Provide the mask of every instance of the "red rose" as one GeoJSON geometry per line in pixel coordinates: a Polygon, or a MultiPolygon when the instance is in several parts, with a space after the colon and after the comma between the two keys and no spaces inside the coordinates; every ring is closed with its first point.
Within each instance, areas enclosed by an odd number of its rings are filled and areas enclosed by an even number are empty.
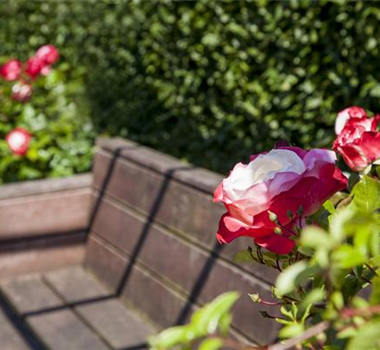
{"type": "Polygon", "coordinates": [[[339,135],[348,121],[353,118],[361,118],[367,115],[364,109],[360,107],[356,106],[352,106],[345,109],[339,112],[335,123],[335,131],[337,135],[339,135]]]}
{"type": "Polygon", "coordinates": [[[365,114],[361,117],[349,118],[341,132],[337,137],[333,145],[333,149],[339,153],[343,158],[348,166],[354,171],[361,171],[363,170],[372,163],[380,158],[380,134],[377,130],[377,127],[380,121],[380,116],[376,116],[372,118],[368,118],[365,114]]]}
{"type": "Polygon", "coordinates": [[[294,248],[294,241],[290,238],[294,234],[293,226],[303,218],[316,212],[324,202],[336,192],[347,187],[347,180],[339,169],[335,167],[336,156],[334,152],[322,149],[315,149],[307,151],[294,147],[280,147],[269,152],[253,156],[249,164],[237,164],[226,179],[217,188],[214,195],[214,202],[222,202],[226,207],[227,211],[221,218],[217,235],[219,242],[228,243],[240,236],[252,237],[257,244],[271,251],[281,254],[287,254],[294,248]],[[270,219],[270,213],[274,213],[277,218],[276,222],[270,219]],[[278,230],[282,231],[279,235],[278,230]]]}
{"type": "Polygon", "coordinates": [[[51,45],[44,45],[38,49],[36,53],[36,57],[41,60],[42,60],[45,65],[50,65],[54,63],[58,60],[59,56],[59,52],[57,48],[55,46],[51,45]]]}
{"type": "Polygon", "coordinates": [[[32,138],[30,133],[26,130],[20,127],[17,127],[11,131],[7,134],[6,139],[7,142],[9,147],[13,154],[19,155],[23,155],[27,152],[31,138],[32,138]]]}
{"type": "Polygon", "coordinates": [[[11,59],[11,60],[7,62],[0,67],[0,74],[5,80],[10,81],[14,81],[18,79],[19,78],[22,71],[22,67],[21,62],[15,59],[11,59]]]}
{"type": "Polygon", "coordinates": [[[41,72],[43,69],[45,65],[43,61],[40,59],[36,57],[30,57],[26,63],[26,66],[25,73],[29,75],[30,77],[34,78],[38,76],[41,72]]]}
{"type": "Polygon", "coordinates": [[[31,96],[32,92],[32,87],[31,85],[24,82],[19,82],[12,87],[12,99],[22,102],[28,101],[31,96]]]}

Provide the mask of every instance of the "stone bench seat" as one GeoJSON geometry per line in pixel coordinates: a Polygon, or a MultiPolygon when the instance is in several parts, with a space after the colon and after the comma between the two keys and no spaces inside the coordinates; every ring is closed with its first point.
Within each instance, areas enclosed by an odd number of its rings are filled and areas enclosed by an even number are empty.
{"type": "Polygon", "coordinates": [[[147,349],[146,341],[148,336],[157,331],[147,322],[140,317],[137,312],[124,304],[110,291],[101,284],[91,273],[87,272],[79,266],[38,274],[24,275],[16,278],[0,280],[0,291],[3,305],[0,317],[0,342],[2,350],[48,349],[53,350],[130,350],[147,349]]]}
{"type": "Polygon", "coordinates": [[[92,173],[64,179],[43,180],[0,186],[0,261],[1,299],[5,310],[2,315],[7,325],[0,332],[0,337],[8,340],[10,350],[19,350],[12,342],[34,349],[54,349],[71,350],[104,349],[132,350],[145,349],[148,335],[162,329],[187,322],[193,311],[212,300],[223,292],[236,290],[242,295],[233,309],[232,336],[248,344],[266,344],[274,340],[278,331],[272,320],[262,318],[259,311],[273,312],[273,308],[252,303],[247,293],[258,293],[265,299],[271,299],[270,285],[277,275],[274,271],[257,264],[236,264],[232,259],[237,252],[252,244],[252,240],[241,238],[228,245],[219,245],[215,236],[219,219],[225,209],[211,200],[213,192],[222,179],[221,175],[183,163],[172,157],[124,139],[98,139],[92,173]],[[22,336],[12,338],[22,328],[22,336]],[[10,319],[18,321],[13,324],[10,319]]]}

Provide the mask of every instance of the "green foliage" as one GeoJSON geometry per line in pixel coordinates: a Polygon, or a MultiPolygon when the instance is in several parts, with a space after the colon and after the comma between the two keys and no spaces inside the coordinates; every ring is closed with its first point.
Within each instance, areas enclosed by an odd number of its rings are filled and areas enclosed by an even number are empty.
{"type": "Polygon", "coordinates": [[[3,94],[0,101],[1,110],[0,115],[0,183],[46,177],[56,177],[67,176],[81,172],[88,171],[91,165],[93,143],[95,135],[91,121],[88,117],[88,109],[83,96],[83,87],[78,76],[71,80],[70,67],[66,62],[62,62],[46,76],[33,83],[33,93],[30,101],[24,103],[11,100],[9,96],[9,91],[12,84],[1,81],[3,94]],[[33,136],[30,147],[25,156],[13,156],[5,140],[5,135],[15,127],[22,127],[27,129],[33,136]]]}
{"type": "Polygon", "coordinates": [[[201,308],[194,313],[189,324],[182,326],[176,326],[165,330],[156,336],[151,338],[149,342],[152,350],[180,349],[183,350],[192,349],[191,344],[198,340],[203,339],[198,350],[217,350],[221,348],[223,344],[223,338],[227,337],[232,317],[230,311],[232,307],[240,296],[237,292],[227,292],[219,296],[212,301],[201,308]],[[205,339],[209,334],[211,337],[205,339]]]}
{"type": "MultiPolygon", "coordinates": [[[[276,317],[276,321],[283,325],[279,333],[280,338],[287,341],[285,348],[316,349],[380,349],[379,323],[380,319],[380,193],[380,183],[376,173],[371,176],[362,174],[355,181],[351,194],[336,194],[326,202],[317,214],[312,216],[313,224],[302,229],[294,251],[285,256],[280,256],[258,248],[249,248],[236,254],[234,262],[253,263],[257,262],[281,271],[272,292],[273,300],[264,300],[258,293],[248,294],[252,301],[266,306],[279,307],[281,316],[276,317]],[[323,225],[319,225],[319,220],[323,220],[323,225]],[[302,341],[295,338],[302,337],[302,341]],[[342,205],[348,198],[348,202],[342,205]]],[[[270,312],[262,311],[264,317],[274,318],[270,312]]],[[[278,315],[278,310],[274,309],[273,314],[278,315]]]]}
{"type": "Polygon", "coordinates": [[[4,54],[25,56],[38,46],[50,42],[60,48],[64,60],[68,62],[74,71],[79,67],[86,67],[86,90],[90,100],[92,117],[98,132],[127,137],[200,165],[224,172],[250,152],[255,153],[271,147],[276,140],[287,139],[301,146],[327,146],[334,137],[332,127],[337,111],[348,105],[356,104],[368,106],[370,110],[379,110],[380,87],[376,74],[379,68],[380,9],[376,3],[368,1],[226,1],[212,1],[202,0],[194,2],[168,1],[74,1],[68,2],[7,0],[0,3],[0,40],[4,54]]]}
{"type": "MultiPolygon", "coordinates": [[[[318,339],[319,343],[343,349],[378,349],[380,345],[380,337],[378,332],[380,309],[379,303],[380,287],[378,272],[380,266],[379,253],[380,216],[377,212],[380,207],[379,196],[380,184],[377,179],[364,176],[355,186],[352,191],[353,200],[348,207],[332,210],[331,202],[324,207],[330,209],[329,225],[328,232],[319,227],[311,226],[305,228],[301,233],[298,250],[311,249],[310,258],[299,260],[287,268],[279,275],[276,285],[279,298],[284,305],[281,309],[282,317],[277,320],[286,326],[279,333],[282,338],[290,338],[303,334],[307,328],[307,324],[312,325],[324,320],[326,326],[324,332],[328,329],[337,335],[329,338],[323,335],[318,339]],[[372,292],[369,300],[361,299],[359,292],[370,283],[372,287],[372,292]],[[286,301],[286,296],[299,296],[289,305],[286,301]]],[[[313,348],[313,337],[308,337],[303,344],[306,349],[313,348]]],[[[318,336],[321,331],[312,335],[318,336]]]]}
{"type": "Polygon", "coordinates": [[[353,201],[353,205],[362,210],[367,211],[373,211],[377,210],[380,206],[380,185],[379,180],[370,177],[366,175],[364,175],[362,180],[356,184],[352,191],[352,195],[354,196],[353,201]]]}

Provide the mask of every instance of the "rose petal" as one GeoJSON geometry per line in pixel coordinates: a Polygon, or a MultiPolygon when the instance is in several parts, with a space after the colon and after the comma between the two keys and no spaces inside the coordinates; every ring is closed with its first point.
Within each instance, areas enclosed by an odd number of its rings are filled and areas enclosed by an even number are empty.
{"type": "Polygon", "coordinates": [[[273,234],[268,236],[260,238],[256,238],[254,239],[255,243],[264,248],[272,252],[283,255],[291,252],[295,244],[296,243],[292,240],[281,235],[280,235],[273,234]]]}

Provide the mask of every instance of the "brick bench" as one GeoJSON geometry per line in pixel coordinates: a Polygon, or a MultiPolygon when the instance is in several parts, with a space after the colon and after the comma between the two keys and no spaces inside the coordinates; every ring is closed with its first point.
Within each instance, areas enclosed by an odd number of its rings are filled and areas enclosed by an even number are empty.
{"type": "MultiPolygon", "coordinates": [[[[267,343],[276,337],[277,329],[270,320],[261,318],[259,311],[266,308],[252,303],[246,294],[258,291],[264,298],[270,295],[269,283],[275,278],[274,272],[258,265],[236,265],[233,261],[234,254],[253,242],[243,239],[222,247],[216,242],[215,233],[219,218],[224,209],[212,203],[212,193],[221,180],[221,176],[206,170],[183,164],[176,159],[126,140],[117,138],[99,140],[94,161],[92,187],[86,189],[87,197],[85,206],[88,213],[86,220],[86,234],[82,247],[85,251],[81,267],[77,267],[20,277],[53,292],[62,305],[39,305],[36,312],[25,312],[12,297],[17,291],[8,286],[23,284],[8,278],[1,283],[3,297],[21,318],[27,328],[39,338],[44,331],[42,343],[53,349],[51,342],[45,339],[54,322],[36,320],[58,312],[70,312],[72,316],[60,316],[62,320],[55,321],[59,327],[66,324],[69,330],[65,339],[75,339],[69,335],[81,327],[70,324],[80,323],[94,336],[106,347],[119,350],[145,348],[144,342],[147,334],[166,327],[186,322],[194,310],[224,291],[237,290],[243,294],[234,309],[233,333],[235,337],[255,343],[267,343]],[[89,295],[86,279],[103,291],[100,295],[89,295]],[[116,338],[122,337],[118,344],[113,344],[110,339],[116,338]],[[113,315],[119,307],[124,316],[113,315]],[[80,310],[87,307],[91,311],[86,315],[80,310]],[[123,324],[132,330],[123,332],[123,324]],[[79,281],[77,289],[73,281],[79,281]],[[130,333],[131,342],[125,333],[130,333]],[[70,297],[75,294],[74,302],[70,297]]],[[[72,203],[73,213],[66,215],[66,225],[70,226],[70,218],[79,214],[72,203]]],[[[25,267],[13,270],[28,272],[25,267]]],[[[71,261],[66,265],[77,265],[77,261],[71,261]]],[[[0,273],[2,259],[0,253],[0,273]]]]}

